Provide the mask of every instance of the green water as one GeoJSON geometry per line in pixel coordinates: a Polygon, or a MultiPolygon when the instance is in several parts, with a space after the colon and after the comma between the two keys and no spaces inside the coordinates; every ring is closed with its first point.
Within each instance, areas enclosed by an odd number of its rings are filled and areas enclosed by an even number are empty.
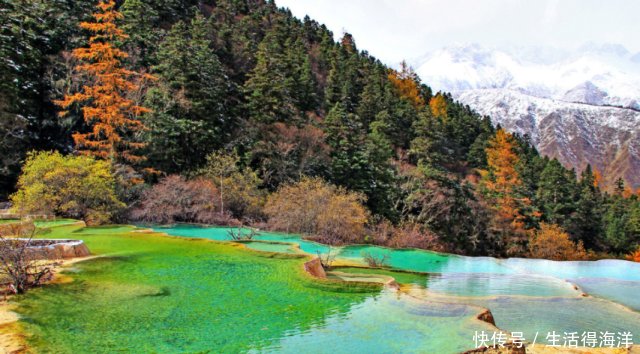
{"type": "MultiPolygon", "coordinates": [[[[336,247],[332,251],[337,260],[366,265],[363,257],[368,254],[380,257],[385,256],[390,270],[351,268],[337,268],[339,272],[366,274],[371,277],[377,274],[396,278],[398,282],[411,285],[407,290],[412,296],[425,301],[462,304],[490,308],[499,327],[508,331],[522,331],[529,335],[550,331],[631,331],[640,334],[640,317],[637,311],[640,306],[640,264],[618,260],[605,260],[594,262],[559,262],[530,259],[498,259],[487,257],[465,257],[412,249],[391,249],[367,245],[336,247]],[[392,269],[428,273],[422,274],[395,272],[392,269]],[[595,297],[580,297],[583,291],[595,297]],[[581,288],[575,289],[572,284],[577,284],[581,288]]],[[[189,234],[212,239],[214,234],[222,232],[220,228],[214,231],[185,225],[160,229],[165,232],[176,235],[189,234]]],[[[266,233],[261,236],[273,241],[299,243],[304,252],[306,241],[295,235],[266,233]]],[[[345,280],[349,278],[366,281],[366,277],[342,276],[345,280]]],[[[320,246],[311,249],[316,251],[320,246]]]]}
{"type": "Polygon", "coordinates": [[[507,331],[521,331],[531,340],[536,333],[544,337],[547,331],[629,331],[640,334],[640,313],[636,312],[640,290],[636,264],[622,261],[572,262],[464,257],[417,250],[394,250],[372,246],[330,247],[302,239],[297,235],[262,232],[256,239],[242,244],[231,242],[226,228],[183,225],[155,229],[178,237],[168,237],[121,225],[85,229],[77,225],[51,226],[40,231],[40,237],[83,239],[93,253],[103,257],[75,264],[66,271],[75,280],[71,283],[46,286],[17,299],[24,329],[35,352],[75,353],[94,352],[293,352],[344,353],[377,352],[424,352],[453,353],[473,348],[473,332],[483,330],[492,332],[495,328],[474,318],[484,307],[491,310],[499,327],[507,331]],[[363,254],[386,255],[391,269],[337,267],[329,280],[312,279],[303,271],[301,251],[310,254],[331,252],[340,261],[364,264],[363,254]],[[404,286],[400,292],[374,284],[386,282],[391,277],[404,286]],[[566,279],[577,284],[582,288],[576,291],[566,279]],[[579,297],[583,290],[595,297],[579,297]]]}
{"type": "Polygon", "coordinates": [[[394,271],[390,270],[378,269],[363,268],[355,267],[338,267],[333,270],[341,272],[355,274],[369,274],[382,275],[392,277],[399,283],[404,284],[409,284],[422,285],[426,284],[428,279],[429,279],[430,275],[426,274],[422,274],[403,272],[394,271]]]}
{"type": "Polygon", "coordinates": [[[326,318],[324,323],[305,330],[295,330],[284,336],[278,342],[260,349],[265,352],[306,353],[449,353],[460,352],[473,346],[473,334],[477,331],[493,331],[493,327],[471,318],[478,310],[464,305],[431,303],[416,300],[387,290],[377,296],[371,297],[351,308],[348,314],[335,314],[326,318]]]}
{"type": "Polygon", "coordinates": [[[277,252],[281,253],[294,254],[298,253],[295,248],[292,244],[282,243],[255,242],[253,241],[251,242],[243,242],[242,244],[251,249],[268,252],[277,252]]]}
{"type": "MultiPolygon", "coordinates": [[[[57,219],[55,220],[35,220],[34,223],[35,227],[46,228],[56,226],[66,225],[76,223],[78,222],[78,220],[70,219],[57,219]]],[[[5,224],[19,222],[19,219],[0,219],[0,224],[5,224]]]]}
{"type": "Polygon", "coordinates": [[[473,347],[471,337],[475,331],[491,329],[489,325],[473,318],[480,309],[462,304],[452,306],[425,302],[376,287],[362,287],[312,279],[302,269],[303,258],[274,257],[267,253],[251,251],[237,245],[135,232],[125,226],[82,228],[78,226],[62,226],[43,230],[41,237],[83,239],[93,253],[106,256],[72,265],[66,272],[75,279],[72,283],[45,286],[16,299],[30,346],[37,352],[74,353],[131,352],[261,352],[266,351],[340,353],[355,352],[432,352],[453,353],[473,347]]]}
{"type": "MultiPolygon", "coordinates": [[[[231,241],[232,239],[228,232],[230,228],[226,227],[204,227],[188,224],[178,224],[170,226],[151,226],[155,231],[167,233],[171,235],[196,238],[202,238],[219,241],[231,241]]],[[[286,242],[298,244],[301,250],[309,254],[315,254],[319,253],[324,254],[328,253],[331,249],[331,247],[315,242],[304,240],[298,235],[260,231],[254,239],[258,240],[282,242],[286,242]]],[[[233,230],[236,231],[235,227],[233,230]]]]}

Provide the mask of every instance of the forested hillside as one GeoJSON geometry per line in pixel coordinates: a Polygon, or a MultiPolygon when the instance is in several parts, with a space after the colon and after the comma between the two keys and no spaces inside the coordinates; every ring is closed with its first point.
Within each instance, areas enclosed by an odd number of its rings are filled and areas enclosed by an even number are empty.
{"type": "MultiPolygon", "coordinates": [[[[0,0],[1,21],[0,124],[0,195],[4,199],[15,191],[20,171],[29,151],[55,150],[65,154],[83,153],[109,161],[117,183],[118,198],[136,210],[131,213],[113,213],[145,219],[150,205],[161,207],[159,193],[171,204],[170,192],[182,191],[175,197],[212,192],[211,199],[232,198],[215,209],[229,218],[255,222],[267,220],[282,229],[320,235],[328,242],[369,242],[395,246],[420,247],[467,254],[585,259],[603,251],[620,256],[634,251],[640,239],[640,201],[621,179],[611,193],[600,191],[600,175],[589,167],[580,176],[553,160],[540,156],[526,137],[511,135],[444,93],[434,93],[406,64],[394,71],[358,47],[354,38],[346,32],[337,43],[331,30],[309,18],[300,20],[271,1],[249,0],[192,1],[168,0],[127,0],[115,3],[80,0],[0,0]],[[318,216],[317,223],[294,228],[298,214],[286,214],[287,200],[298,201],[312,195],[317,197],[304,208],[326,208],[339,214],[362,202],[367,210],[342,215],[367,228],[351,228],[335,217],[318,216]]],[[[208,221],[200,211],[176,221],[208,221]]],[[[29,204],[29,194],[21,190],[12,201],[29,204]]],[[[47,164],[33,155],[29,168],[47,164]]],[[[73,209],[57,208],[54,213],[73,213],[73,209]]],[[[17,188],[29,188],[23,179],[17,188]]]]}

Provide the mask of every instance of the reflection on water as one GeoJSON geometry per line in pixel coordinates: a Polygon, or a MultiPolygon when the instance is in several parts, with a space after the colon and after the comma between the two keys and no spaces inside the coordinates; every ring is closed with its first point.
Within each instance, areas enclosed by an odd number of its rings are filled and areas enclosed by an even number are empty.
{"type": "Polygon", "coordinates": [[[494,328],[485,323],[472,319],[479,309],[457,304],[446,304],[418,301],[413,298],[386,290],[378,296],[371,297],[359,304],[352,307],[347,314],[337,314],[326,318],[323,324],[303,330],[295,329],[286,333],[277,343],[254,350],[257,351],[295,353],[311,352],[334,353],[390,353],[411,352],[454,353],[463,351],[473,347],[472,335],[477,331],[493,331],[494,328]]]}

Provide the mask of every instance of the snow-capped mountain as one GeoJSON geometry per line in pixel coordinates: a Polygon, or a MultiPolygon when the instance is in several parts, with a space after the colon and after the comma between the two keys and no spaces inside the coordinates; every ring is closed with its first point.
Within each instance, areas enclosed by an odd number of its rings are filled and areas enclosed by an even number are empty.
{"type": "Polygon", "coordinates": [[[423,56],[413,62],[421,79],[435,90],[447,91],[482,114],[487,115],[507,129],[531,136],[535,145],[544,154],[557,158],[566,165],[580,170],[589,163],[598,168],[610,182],[621,176],[634,186],[640,186],[640,53],[633,54],[620,45],[606,44],[602,45],[588,44],[572,51],[540,47],[534,48],[514,47],[500,50],[471,45],[448,47],[423,56]]]}

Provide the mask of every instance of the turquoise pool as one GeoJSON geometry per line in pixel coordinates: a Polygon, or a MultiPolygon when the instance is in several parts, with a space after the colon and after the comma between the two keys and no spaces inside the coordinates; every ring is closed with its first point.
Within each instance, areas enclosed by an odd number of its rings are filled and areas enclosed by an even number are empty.
{"type": "MultiPolygon", "coordinates": [[[[412,277],[409,286],[403,290],[411,296],[428,302],[454,304],[483,307],[491,310],[499,327],[507,331],[521,331],[529,336],[548,331],[631,331],[640,335],[640,270],[640,264],[619,260],[604,260],[592,262],[560,262],[530,259],[499,259],[488,257],[467,257],[413,249],[390,249],[376,246],[360,245],[333,248],[305,240],[298,235],[264,232],[255,241],[265,240],[297,244],[303,252],[310,254],[332,252],[338,260],[365,265],[363,255],[368,254],[379,256],[386,255],[390,269],[425,273],[420,277],[412,277]],[[583,297],[584,292],[590,296],[583,297]]],[[[225,228],[188,225],[178,225],[170,227],[154,227],[154,230],[174,235],[207,238],[222,241],[228,240],[225,228]]],[[[286,344],[295,346],[290,339],[286,344]]],[[[351,268],[348,272],[358,272],[351,268]]]]}

